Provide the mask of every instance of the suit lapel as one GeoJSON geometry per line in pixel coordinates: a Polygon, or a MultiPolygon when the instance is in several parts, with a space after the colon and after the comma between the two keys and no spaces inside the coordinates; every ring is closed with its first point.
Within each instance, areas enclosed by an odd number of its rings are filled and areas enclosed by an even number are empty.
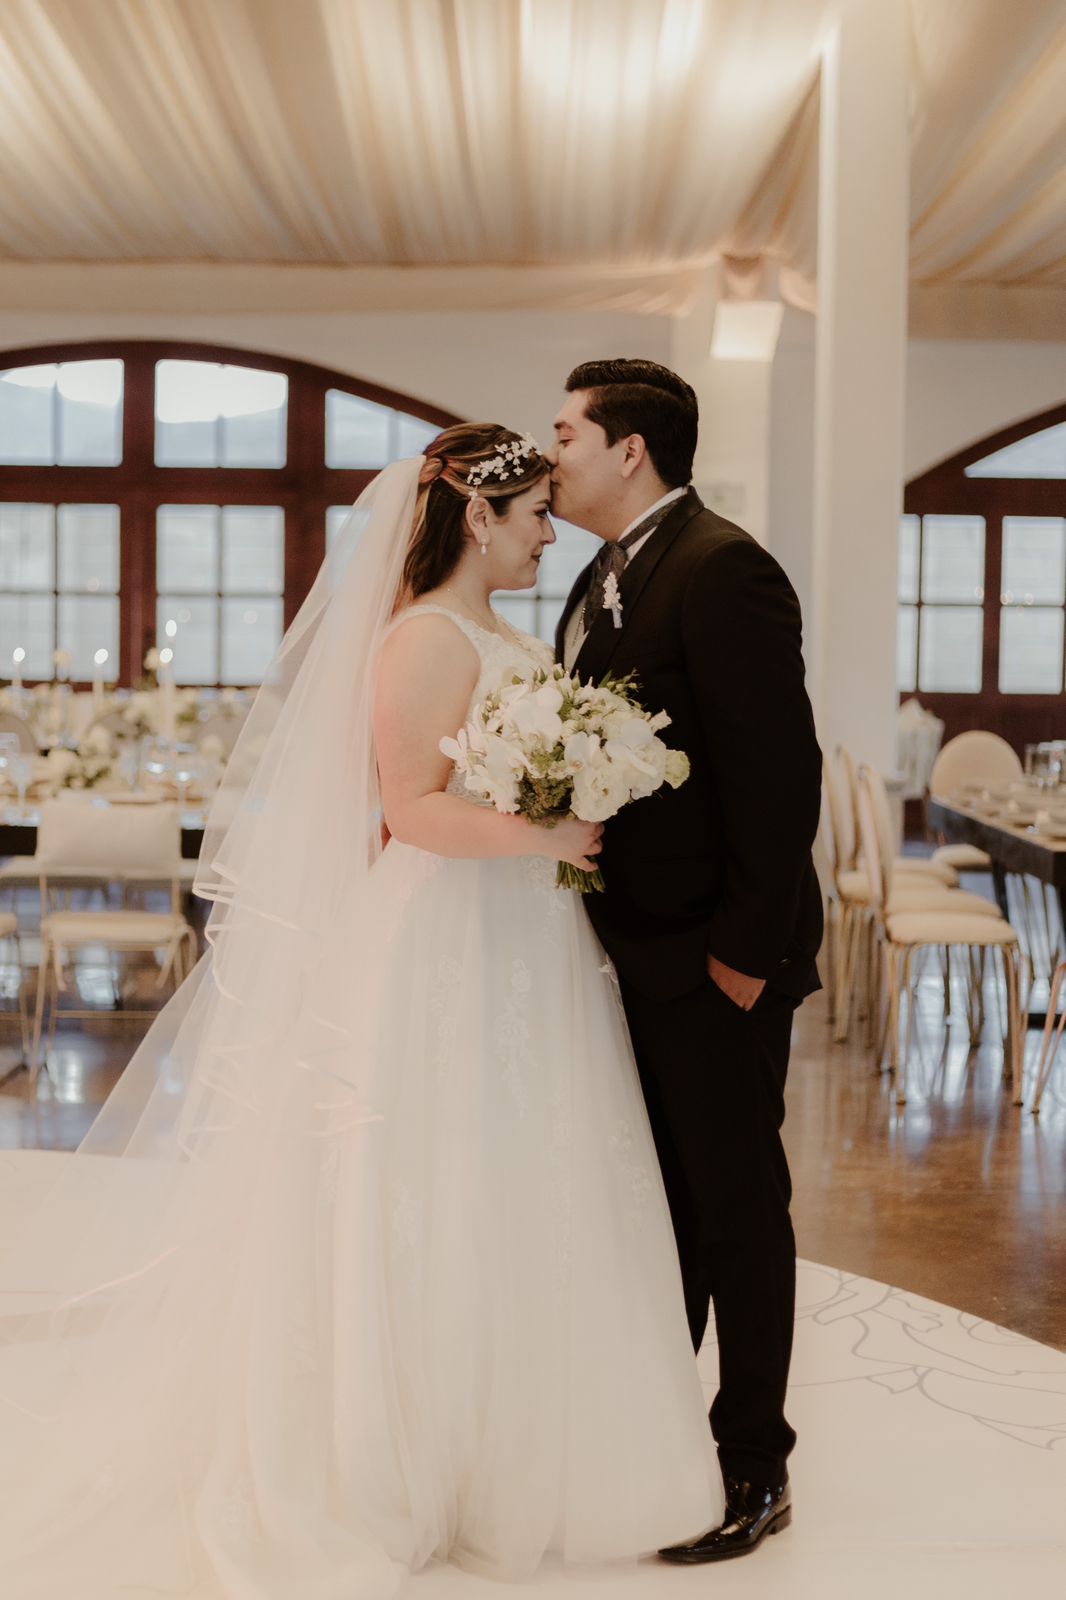
{"type": "Polygon", "coordinates": [[[622,628],[616,628],[610,611],[603,611],[596,617],[574,664],[574,673],[598,683],[606,675],[634,608],[667,550],[687,523],[704,508],[694,489],[689,488],[627,566],[619,582],[619,590],[622,602],[622,628]]]}
{"type": "Polygon", "coordinates": [[[566,634],[570,619],[576,606],[582,602],[587,591],[595,556],[590,561],[577,577],[571,589],[558,622],[555,637],[555,653],[557,662],[563,662],[565,658],[565,646],[566,634]]]}

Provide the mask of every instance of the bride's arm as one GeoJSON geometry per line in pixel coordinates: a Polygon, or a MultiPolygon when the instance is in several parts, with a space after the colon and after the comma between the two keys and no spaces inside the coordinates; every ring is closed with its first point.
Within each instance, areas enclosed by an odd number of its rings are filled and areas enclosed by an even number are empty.
{"type": "Polygon", "coordinates": [[[586,851],[598,851],[599,827],[568,820],[551,830],[444,793],[453,763],[438,750],[441,737],[454,737],[464,721],[479,672],[478,657],[472,645],[451,621],[429,612],[396,628],[384,643],[379,662],[374,714],[375,742],[385,822],[392,837],[438,855],[459,858],[489,858],[540,855],[572,861],[588,870],[594,865],[586,851]]]}

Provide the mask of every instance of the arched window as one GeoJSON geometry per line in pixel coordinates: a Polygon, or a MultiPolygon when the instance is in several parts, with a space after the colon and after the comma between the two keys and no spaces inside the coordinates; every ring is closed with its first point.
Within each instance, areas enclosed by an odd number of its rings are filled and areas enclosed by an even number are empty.
{"type": "Polygon", "coordinates": [[[55,650],[69,652],[71,680],[89,682],[97,650],[109,651],[104,680],[128,686],[137,680],[149,645],[172,643],[177,682],[208,685],[256,684],[315,577],[329,538],[374,472],[393,459],[417,453],[440,428],[460,419],[437,407],[308,363],[230,348],[149,341],[24,349],[0,354],[0,680],[11,678],[13,650],[26,651],[20,674],[26,683],[53,678],[55,650]]]}
{"type": "Polygon", "coordinates": [[[999,733],[1017,747],[1066,733],[1066,657],[1066,409],[1066,405],[993,434],[908,484],[900,533],[898,684],[902,696],[913,694],[946,722],[946,737],[975,726],[999,733]]]}

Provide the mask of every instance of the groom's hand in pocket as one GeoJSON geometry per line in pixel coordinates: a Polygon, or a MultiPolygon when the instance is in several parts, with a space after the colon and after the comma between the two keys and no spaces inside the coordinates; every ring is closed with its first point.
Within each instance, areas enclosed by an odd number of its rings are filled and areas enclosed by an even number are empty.
{"type": "Polygon", "coordinates": [[[708,955],[707,962],[709,975],[712,981],[735,1005],[746,1011],[751,1010],[761,995],[765,986],[765,980],[749,976],[730,967],[712,955],[708,955]]]}

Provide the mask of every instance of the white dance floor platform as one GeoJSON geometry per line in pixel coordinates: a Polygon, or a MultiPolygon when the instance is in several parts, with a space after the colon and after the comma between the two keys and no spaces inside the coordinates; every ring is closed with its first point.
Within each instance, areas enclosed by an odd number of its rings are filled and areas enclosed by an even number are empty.
{"type": "MultiPolygon", "coordinates": [[[[673,1568],[653,1560],[593,1570],[545,1570],[524,1585],[494,1583],[446,1566],[413,1577],[405,1594],[414,1600],[503,1600],[520,1592],[555,1600],[646,1600],[713,1595],[718,1600],[1002,1600],[1049,1600],[1066,1593],[1066,1355],[953,1308],[826,1266],[801,1262],[789,1415],[801,1438],[793,1463],[794,1525],[748,1558],[707,1567],[673,1568]]],[[[0,1157],[0,1245],[7,1245],[61,1156],[14,1152],[0,1157]]],[[[715,1386],[716,1352],[711,1340],[701,1353],[700,1366],[710,1398],[715,1386]]]]}

